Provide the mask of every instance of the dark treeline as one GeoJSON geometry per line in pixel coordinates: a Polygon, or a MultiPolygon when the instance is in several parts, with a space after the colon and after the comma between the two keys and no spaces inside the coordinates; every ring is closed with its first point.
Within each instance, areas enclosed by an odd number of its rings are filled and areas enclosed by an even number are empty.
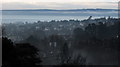
{"type": "Polygon", "coordinates": [[[21,43],[17,44],[13,43],[10,39],[8,39],[5,37],[3,37],[2,40],[2,67],[38,67],[40,65],[41,59],[37,56],[38,54],[38,49],[37,48],[33,46],[28,43],[21,43]]]}
{"type": "Polygon", "coordinates": [[[119,19],[115,19],[110,21],[110,20],[105,22],[87,23],[85,23],[86,25],[82,27],[78,25],[82,23],[76,22],[77,24],[74,24],[76,23],[72,21],[70,22],[72,23],[67,26],[65,23],[67,23],[69,22],[60,22],[65,24],[61,26],[59,21],[58,25],[57,22],[46,23],[38,22],[40,23],[26,23],[25,25],[21,25],[9,24],[4,26],[3,35],[4,33],[3,41],[3,67],[15,65],[18,67],[18,66],[23,67],[27,67],[43,65],[92,65],[97,64],[98,60],[100,65],[101,64],[109,65],[107,64],[115,65],[119,64],[118,60],[120,60],[119,56],[120,54],[119,53],[120,31],[120,21],[119,19]],[[88,63],[87,57],[83,54],[82,56],[81,49],[86,49],[91,52],[94,53],[96,52],[100,54],[97,55],[98,58],[97,60],[95,56],[94,59],[95,61],[96,59],[96,63],[89,61],[88,63]],[[105,63],[103,59],[105,59],[108,57],[112,57],[110,56],[115,56],[115,58],[109,58],[105,63]],[[111,55],[105,55],[102,53],[109,51],[111,55]],[[59,24],[61,30],[56,30],[58,29],[57,27],[59,24]],[[65,30],[66,28],[68,29],[72,28],[72,30],[65,30]],[[62,34],[64,33],[58,34],[62,31],[66,33],[62,34]],[[118,54],[114,54],[115,51],[118,54]],[[42,24],[46,24],[44,25],[42,27],[42,24]],[[109,61],[110,61],[110,63],[106,63],[109,61]],[[102,57],[100,56],[104,56],[104,58],[102,57]],[[71,25],[70,28],[69,25],[70,25],[71,25]],[[71,34],[68,33],[72,32],[71,33],[71,34]],[[13,41],[13,42],[11,41],[12,39],[13,41]],[[100,58],[101,58],[101,60],[99,60],[100,58]],[[50,32],[51,34],[48,33],[50,32]],[[9,38],[11,39],[6,39],[9,38]],[[16,40],[19,39],[21,40],[16,40]],[[52,34],[51,32],[52,30],[52,34]]]}
{"type": "Polygon", "coordinates": [[[107,27],[106,23],[99,22],[98,24],[93,23],[88,25],[85,29],[86,30],[84,30],[80,28],[76,28],[74,31],[75,43],[80,43],[78,45],[82,43],[82,45],[84,45],[85,47],[85,45],[89,46],[90,45],[91,47],[93,43],[94,47],[96,44],[97,47],[101,47],[99,46],[104,47],[109,47],[114,48],[116,46],[117,48],[118,45],[120,33],[120,22],[117,22],[112,25],[108,26],[107,27]],[[84,43],[86,44],[83,44],[84,43]],[[87,44],[88,42],[88,45],[87,44]]]}

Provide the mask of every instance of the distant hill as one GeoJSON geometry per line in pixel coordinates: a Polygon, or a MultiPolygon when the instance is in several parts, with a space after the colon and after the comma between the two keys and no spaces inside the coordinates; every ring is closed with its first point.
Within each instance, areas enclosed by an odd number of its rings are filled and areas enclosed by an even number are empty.
{"type": "Polygon", "coordinates": [[[4,11],[118,11],[118,9],[75,9],[63,10],[51,9],[26,9],[22,10],[1,10],[4,11]]]}

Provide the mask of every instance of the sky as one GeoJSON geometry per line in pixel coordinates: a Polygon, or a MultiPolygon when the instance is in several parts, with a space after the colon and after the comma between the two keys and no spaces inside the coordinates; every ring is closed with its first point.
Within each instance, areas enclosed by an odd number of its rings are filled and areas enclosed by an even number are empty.
{"type": "Polygon", "coordinates": [[[2,2],[0,4],[2,7],[0,7],[1,8],[4,10],[19,9],[80,9],[95,8],[110,9],[117,9],[118,7],[118,0],[2,0],[2,2]]]}

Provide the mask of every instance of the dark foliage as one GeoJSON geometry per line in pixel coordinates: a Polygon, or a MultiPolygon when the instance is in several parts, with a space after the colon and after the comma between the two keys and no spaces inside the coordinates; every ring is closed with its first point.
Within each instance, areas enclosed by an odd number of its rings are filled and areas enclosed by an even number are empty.
{"type": "Polygon", "coordinates": [[[2,67],[35,67],[39,66],[41,61],[39,57],[37,57],[38,52],[37,54],[38,51],[37,48],[36,48],[28,43],[16,44],[14,44],[11,40],[4,37],[2,39],[2,54],[3,52],[2,57],[3,55],[2,59],[3,57],[2,62],[2,67]]]}
{"type": "Polygon", "coordinates": [[[105,22],[104,24],[101,22],[100,22],[97,24],[93,23],[88,25],[85,29],[86,30],[79,29],[81,28],[77,28],[74,30],[74,34],[76,41],[75,39],[75,43],[78,43],[76,45],[80,46],[84,45],[85,46],[90,46],[105,47],[115,49],[118,47],[119,43],[120,31],[119,33],[120,29],[120,23],[118,22],[114,23],[113,25],[107,26],[107,25],[105,22]]]}

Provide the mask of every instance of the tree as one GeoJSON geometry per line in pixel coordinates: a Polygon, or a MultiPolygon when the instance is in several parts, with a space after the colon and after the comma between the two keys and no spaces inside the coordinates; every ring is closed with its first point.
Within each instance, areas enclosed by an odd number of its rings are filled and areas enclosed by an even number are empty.
{"type": "Polygon", "coordinates": [[[74,28],[73,34],[74,32],[74,36],[76,40],[83,40],[84,37],[85,39],[85,34],[84,30],[80,28],[76,28],[75,30],[74,28]]]}
{"type": "Polygon", "coordinates": [[[41,61],[39,57],[37,57],[38,53],[38,49],[37,48],[33,46],[28,43],[23,43],[19,44],[16,44],[17,55],[19,56],[19,61],[21,61],[21,66],[24,67],[36,67],[38,64],[39,66],[39,64],[41,61]]]}
{"type": "Polygon", "coordinates": [[[61,54],[60,52],[61,56],[61,64],[66,64],[69,58],[69,51],[68,44],[66,42],[61,49],[61,54]]]}
{"type": "Polygon", "coordinates": [[[11,40],[4,37],[2,39],[2,57],[3,55],[2,59],[3,57],[2,62],[2,67],[34,67],[38,66],[38,63],[39,65],[41,61],[39,57],[37,57],[38,52],[37,54],[38,50],[38,49],[28,43],[24,43],[14,44],[11,40]]]}
{"type": "Polygon", "coordinates": [[[15,46],[14,46],[12,41],[11,40],[6,38],[7,37],[3,37],[2,40],[2,67],[8,67],[15,66],[14,62],[15,64],[16,62],[16,60],[17,56],[16,58],[15,46]]]}
{"type": "Polygon", "coordinates": [[[96,35],[96,24],[95,23],[91,23],[93,24],[89,24],[85,29],[86,34],[87,33],[89,37],[95,37],[96,35]]]}

